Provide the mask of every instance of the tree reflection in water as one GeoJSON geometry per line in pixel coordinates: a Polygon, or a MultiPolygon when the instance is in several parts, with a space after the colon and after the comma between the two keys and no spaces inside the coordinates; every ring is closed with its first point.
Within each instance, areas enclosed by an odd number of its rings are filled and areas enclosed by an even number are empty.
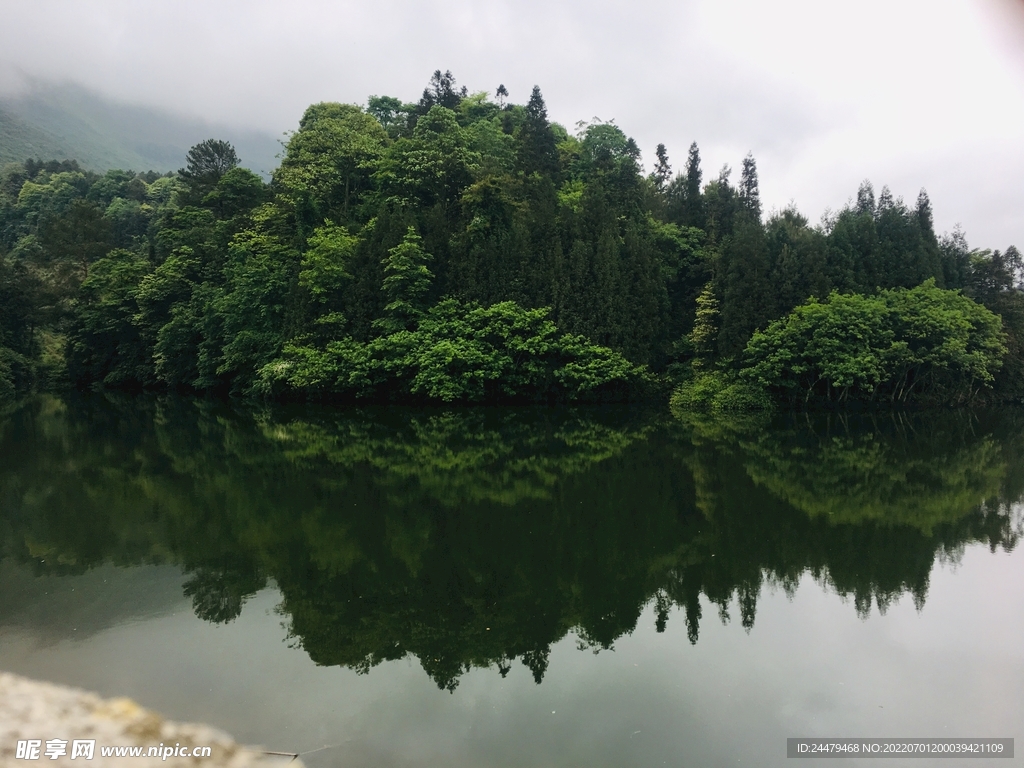
{"type": "Polygon", "coordinates": [[[1010,550],[1024,529],[1017,501],[1024,495],[1024,414],[1015,411],[779,420],[674,419],[622,409],[328,410],[244,411],[200,400],[92,397],[33,400],[0,426],[0,556],[31,565],[37,573],[72,574],[103,564],[175,563],[188,573],[184,588],[198,616],[212,622],[232,621],[249,598],[273,579],[294,640],[320,665],[344,665],[364,672],[383,661],[415,655],[438,686],[452,690],[470,667],[495,667],[504,675],[518,658],[542,681],[551,645],[573,631],[583,648],[604,649],[635,628],[643,610],[652,605],[660,632],[678,606],[692,642],[697,642],[704,596],[727,622],[734,604],[743,628],[753,627],[759,594],[766,584],[792,592],[805,572],[852,602],[862,616],[907,594],[922,607],[936,558],[956,558],[969,543],[1010,550]]]}

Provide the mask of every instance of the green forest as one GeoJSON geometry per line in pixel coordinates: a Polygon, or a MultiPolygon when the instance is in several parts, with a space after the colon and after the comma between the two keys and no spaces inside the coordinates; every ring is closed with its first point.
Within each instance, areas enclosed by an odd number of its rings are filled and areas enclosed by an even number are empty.
{"type": "Polygon", "coordinates": [[[1024,264],[1019,250],[972,250],[961,230],[938,237],[925,191],[910,205],[865,180],[847,205],[813,225],[794,208],[763,212],[754,156],[707,176],[695,142],[674,171],[666,146],[658,145],[654,170],[645,174],[638,145],[613,123],[595,119],[568,129],[549,120],[541,90],[535,86],[525,105],[512,103],[506,88],[472,94],[448,72],[436,71],[417,102],[372,95],[364,106],[335,103],[312,104],[283,141],[280,162],[269,183],[242,166],[232,144],[212,138],[191,148],[179,172],[85,171],[76,162],[27,159],[0,172],[0,401],[34,389],[64,387],[178,391],[288,400],[436,403],[597,402],[668,398],[682,411],[769,408],[774,405],[953,404],[1024,399],[1024,264]]]}

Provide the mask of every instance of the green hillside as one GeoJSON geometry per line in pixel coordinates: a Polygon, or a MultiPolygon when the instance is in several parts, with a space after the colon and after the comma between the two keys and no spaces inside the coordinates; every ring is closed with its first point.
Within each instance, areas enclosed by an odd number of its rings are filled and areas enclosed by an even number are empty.
{"type": "Polygon", "coordinates": [[[243,165],[266,177],[276,166],[280,145],[272,135],[226,127],[181,117],[155,109],[116,103],[78,86],[41,86],[15,97],[0,97],[0,164],[30,159],[75,159],[85,168],[101,172],[112,168],[169,171],[182,167],[189,147],[211,137],[229,141],[236,147],[243,165]]]}

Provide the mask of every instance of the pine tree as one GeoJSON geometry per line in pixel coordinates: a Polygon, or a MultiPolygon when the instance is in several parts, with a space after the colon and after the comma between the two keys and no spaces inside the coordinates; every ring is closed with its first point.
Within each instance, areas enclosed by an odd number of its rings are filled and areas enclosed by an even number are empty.
{"type": "Polygon", "coordinates": [[[945,287],[944,273],[938,247],[938,241],[934,231],[933,218],[931,206],[926,190],[921,188],[918,198],[914,218],[916,220],[919,237],[915,255],[918,275],[918,282],[922,282],[930,277],[934,277],[939,287],[945,287]]]}
{"type": "Polygon", "coordinates": [[[702,227],[707,233],[711,244],[720,243],[733,232],[735,215],[738,202],[735,189],[730,185],[731,168],[727,165],[723,165],[717,178],[708,184],[704,191],[701,200],[702,209],[705,217],[705,222],[702,227]]]}
{"type": "Polygon", "coordinates": [[[883,186],[880,194],[875,212],[876,217],[880,217],[893,208],[895,204],[892,194],[888,186],[883,186]]]}
{"type": "Polygon", "coordinates": [[[738,354],[744,347],[754,331],[765,326],[773,318],[774,300],[764,230],[760,224],[741,216],[736,222],[735,231],[725,240],[720,268],[720,280],[722,300],[719,345],[722,352],[726,357],[738,354]]]}
{"type": "Polygon", "coordinates": [[[383,262],[385,276],[382,287],[387,303],[384,309],[384,316],[374,322],[374,327],[386,333],[391,333],[412,328],[426,309],[426,299],[431,287],[434,276],[426,265],[434,258],[422,248],[422,239],[410,225],[402,243],[388,251],[388,255],[383,262]]]}
{"type": "Polygon", "coordinates": [[[186,156],[186,167],[178,171],[178,176],[186,185],[188,189],[184,203],[191,205],[198,205],[206,194],[213,190],[219,180],[230,170],[238,166],[239,159],[234,148],[229,142],[213,139],[208,139],[190,148],[186,156]]]}
{"type": "Polygon", "coordinates": [[[870,181],[864,180],[858,188],[856,205],[855,209],[858,214],[862,214],[866,213],[874,216],[876,207],[875,198],[873,187],[870,181]]]}
{"type": "Polygon", "coordinates": [[[741,178],[738,193],[741,209],[745,211],[756,221],[760,221],[761,213],[761,205],[759,197],[759,189],[756,162],[751,152],[743,159],[741,178]]]}
{"type": "Polygon", "coordinates": [[[714,357],[719,329],[718,325],[720,312],[718,299],[715,294],[713,283],[709,281],[698,296],[696,300],[696,309],[694,325],[689,335],[689,339],[693,346],[694,353],[693,366],[695,371],[705,370],[710,366],[710,362],[714,357]]]}
{"type": "Polygon", "coordinates": [[[499,84],[495,95],[498,100],[500,108],[504,109],[505,101],[509,95],[509,92],[504,84],[499,84]]]}
{"type": "Polygon", "coordinates": [[[663,143],[659,143],[656,149],[656,153],[657,162],[654,169],[653,175],[655,183],[659,191],[663,191],[671,176],[671,166],[668,159],[667,149],[663,143]]]}
{"type": "Polygon", "coordinates": [[[526,119],[520,128],[518,154],[519,168],[527,175],[535,173],[550,177],[556,175],[558,170],[558,157],[555,138],[547,118],[546,106],[539,87],[534,85],[526,110],[526,119]]]}
{"type": "Polygon", "coordinates": [[[456,89],[456,80],[449,69],[443,73],[438,69],[432,75],[428,87],[424,89],[423,93],[417,107],[417,114],[421,116],[427,114],[433,106],[438,105],[453,110],[457,110],[461,102],[468,94],[465,85],[460,89],[456,89]]]}
{"type": "Polygon", "coordinates": [[[1019,290],[1024,290],[1024,257],[1018,249],[1014,245],[1010,245],[1007,249],[1004,255],[1009,270],[1012,278],[1011,287],[1019,290]]]}
{"type": "Polygon", "coordinates": [[[700,156],[697,143],[693,141],[688,152],[684,191],[684,218],[682,223],[686,226],[702,228],[706,227],[706,216],[701,191],[702,173],[700,165],[700,156]]]}

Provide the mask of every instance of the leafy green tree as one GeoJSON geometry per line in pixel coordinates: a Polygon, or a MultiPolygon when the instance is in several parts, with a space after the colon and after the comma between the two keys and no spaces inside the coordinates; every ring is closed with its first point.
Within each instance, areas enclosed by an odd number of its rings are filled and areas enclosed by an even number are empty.
{"type": "Polygon", "coordinates": [[[389,136],[379,121],[354,104],[320,103],[309,106],[300,121],[299,128],[288,141],[280,167],[275,174],[275,180],[296,203],[300,223],[312,229],[327,219],[343,224],[352,222],[354,210],[370,187],[370,180],[389,136]]]}
{"type": "Polygon", "coordinates": [[[228,142],[215,139],[208,139],[190,148],[186,156],[186,167],[178,171],[178,176],[185,184],[187,191],[185,198],[186,204],[195,204],[203,200],[206,195],[211,192],[224,175],[239,164],[239,159],[233,146],[228,142]]]}
{"type": "Polygon", "coordinates": [[[440,402],[574,401],[619,400],[633,396],[651,385],[650,373],[608,348],[596,346],[581,337],[561,333],[548,318],[548,309],[527,310],[509,301],[485,307],[446,298],[425,311],[412,329],[399,329],[363,345],[348,338],[328,343],[324,349],[295,343],[286,345],[283,357],[266,365],[261,371],[258,391],[289,397],[327,397],[336,396],[440,402]]]}
{"type": "Polygon", "coordinates": [[[136,294],[138,309],[136,322],[152,345],[152,355],[156,376],[166,385],[174,389],[191,387],[198,377],[197,356],[202,340],[202,335],[190,306],[194,292],[203,281],[203,265],[200,256],[191,247],[183,246],[176,249],[151,272],[140,279],[136,294]]]}
{"type": "Polygon", "coordinates": [[[388,96],[370,96],[367,103],[366,112],[377,120],[391,139],[397,138],[405,132],[407,128],[409,115],[414,111],[415,105],[404,104],[400,99],[388,96]]]}
{"type": "Polygon", "coordinates": [[[326,302],[351,276],[347,269],[354,252],[357,240],[349,234],[346,228],[327,222],[324,226],[315,230],[308,240],[308,248],[303,256],[299,278],[299,284],[307,288],[317,302],[326,302]]]}
{"type": "Polygon", "coordinates": [[[217,181],[216,185],[202,200],[203,206],[213,210],[218,219],[225,220],[249,212],[268,199],[267,187],[259,176],[247,169],[235,167],[229,170],[217,181]]]}
{"type": "Polygon", "coordinates": [[[90,177],[79,170],[69,170],[46,176],[35,176],[33,180],[24,181],[17,195],[16,214],[22,225],[14,228],[15,241],[21,235],[29,234],[46,221],[63,216],[75,203],[85,196],[91,185],[90,177]]]}
{"type": "Polygon", "coordinates": [[[911,290],[900,289],[884,291],[874,296],[832,294],[825,303],[813,299],[753,336],[746,348],[744,376],[764,387],[809,401],[813,396],[833,400],[884,398],[901,404],[913,400],[958,403],[973,399],[981,388],[991,387],[1006,350],[999,317],[961,294],[937,288],[931,280],[911,290]]]}
{"type": "Polygon", "coordinates": [[[83,280],[88,276],[90,264],[102,257],[110,248],[110,226],[99,207],[85,200],[79,199],[74,201],[65,213],[48,219],[40,228],[39,241],[50,262],[66,262],[73,265],[83,280]]]}
{"type": "Polygon", "coordinates": [[[136,295],[140,282],[151,267],[144,259],[126,250],[114,250],[94,264],[92,271],[82,285],[82,297],[68,337],[67,355],[69,374],[72,381],[81,384],[100,382],[108,386],[135,388],[154,383],[154,371],[148,348],[135,321],[138,310],[136,295]]]}
{"type": "Polygon", "coordinates": [[[252,386],[260,369],[279,354],[285,341],[299,329],[295,327],[296,311],[293,288],[297,285],[300,260],[297,250],[290,241],[286,218],[274,204],[265,204],[254,212],[252,226],[236,235],[230,246],[225,271],[226,282],[223,295],[217,300],[217,310],[222,318],[224,339],[222,358],[216,374],[230,378],[232,390],[246,393],[252,386]]]}
{"type": "Polygon", "coordinates": [[[137,187],[132,187],[132,182],[136,180],[135,172],[116,169],[112,169],[91,185],[86,196],[88,200],[103,208],[107,207],[115,198],[132,199],[138,199],[137,192],[137,187]]]}
{"type": "Polygon", "coordinates": [[[398,140],[387,149],[381,160],[376,176],[385,198],[395,200],[404,205],[428,207],[438,206],[442,212],[447,212],[459,198],[466,187],[472,182],[472,170],[479,162],[479,156],[469,149],[466,133],[458,123],[455,113],[444,106],[436,105],[417,121],[411,138],[398,140]]]}
{"type": "Polygon", "coordinates": [[[144,207],[136,199],[116,198],[107,206],[104,216],[110,224],[110,237],[113,247],[130,248],[146,237],[150,223],[150,217],[153,210],[149,207],[144,207]]]}

